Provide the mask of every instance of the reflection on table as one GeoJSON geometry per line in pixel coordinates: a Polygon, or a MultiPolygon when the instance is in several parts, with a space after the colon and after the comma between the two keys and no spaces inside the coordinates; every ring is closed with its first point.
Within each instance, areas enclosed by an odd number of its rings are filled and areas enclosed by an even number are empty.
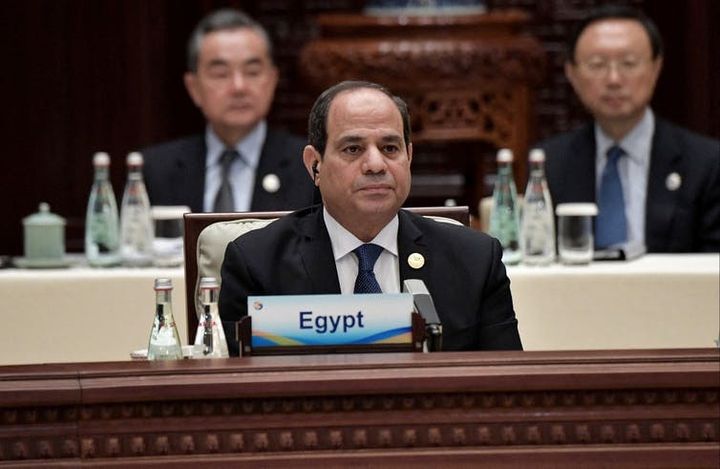
{"type": "MultiPolygon", "coordinates": [[[[632,262],[607,262],[578,267],[555,265],[546,268],[517,266],[507,268],[525,350],[549,350],[714,347],[720,331],[720,254],[699,255],[648,255],[632,262]]],[[[186,338],[185,293],[182,268],[162,269],[131,269],[127,268],[97,269],[77,267],[71,269],[47,270],[8,269],[0,271],[0,295],[2,299],[3,339],[0,345],[0,364],[128,360],[130,351],[146,347],[154,310],[153,278],[163,276],[173,278],[173,306],[180,337],[186,338]]]]}

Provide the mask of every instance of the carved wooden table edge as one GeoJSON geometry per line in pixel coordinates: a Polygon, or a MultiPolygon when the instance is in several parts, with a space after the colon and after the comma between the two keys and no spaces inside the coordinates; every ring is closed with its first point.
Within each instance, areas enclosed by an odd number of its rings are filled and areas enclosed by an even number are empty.
{"type": "Polygon", "coordinates": [[[157,363],[136,362],[30,365],[0,367],[0,465],[28,464],[165,465],[180,467],[201,461],[216,464],[310,467],[319,463],[332,468],[352,464],[393,467],[423,464],[455,468],[481,461],[494,466],[570,467],[580,461],[587,466],[617,463],[624,467],[716,467],[720,450],[719,423],[720,352],[716,349],[550,352],[508,352],[261,357],[157,363]]]}

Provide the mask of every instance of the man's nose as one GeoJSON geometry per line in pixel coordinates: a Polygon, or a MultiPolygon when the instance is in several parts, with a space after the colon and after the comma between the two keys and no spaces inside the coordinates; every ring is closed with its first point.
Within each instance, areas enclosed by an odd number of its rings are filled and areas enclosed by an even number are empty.
{"type": "Polygon", "coordinates": [[[382,152],[378,147],[373,145],[374,146],[370,146],[365,156],[364,167],[364,172],[369,173],[378,173],[386,171],[387,166],[384,154],[382,152]]]}
{"type": "Polygon", "coordinates": [[[622,77],[619,64],[613,62],[608,63],[607,77],[607,81],[610,83],[615,84],[620,82],[622,77]]]}
{"type": "Polygon", "coordinates": [[[232,73],[231,83],[233,90],[241,90],[245,88],[246,84],[246,79],[242,71],[236,71],[232,73]]]}

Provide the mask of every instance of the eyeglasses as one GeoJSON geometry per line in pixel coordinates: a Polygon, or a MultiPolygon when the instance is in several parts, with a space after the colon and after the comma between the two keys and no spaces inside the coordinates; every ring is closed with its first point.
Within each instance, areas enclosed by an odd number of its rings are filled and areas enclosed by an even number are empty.
{"type": "Polygon", "coordinates": [[[604,58],[600,57],[596,57],[586,61],[579,62],[578,67],[589,77],[598,79],[607,77],[612,67],[614,67],[618,74],[627,77],[637,76],[644,68],[649,60],[633,57],[628,57],[617,60],[604,58]]]}

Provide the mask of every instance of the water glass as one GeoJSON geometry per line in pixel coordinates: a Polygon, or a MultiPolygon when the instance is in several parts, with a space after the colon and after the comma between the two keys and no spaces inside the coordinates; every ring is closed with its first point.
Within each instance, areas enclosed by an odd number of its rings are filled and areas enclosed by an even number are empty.
{"type": "Polygon", "coordinates": [[[567,203],[557,205],[556,212],[558,219],[558,246],[560,261],[564,264],[588,264],[592,261],[594,242],[592,217],[597,215],[597,206],[593,203],[567,203]]]}

